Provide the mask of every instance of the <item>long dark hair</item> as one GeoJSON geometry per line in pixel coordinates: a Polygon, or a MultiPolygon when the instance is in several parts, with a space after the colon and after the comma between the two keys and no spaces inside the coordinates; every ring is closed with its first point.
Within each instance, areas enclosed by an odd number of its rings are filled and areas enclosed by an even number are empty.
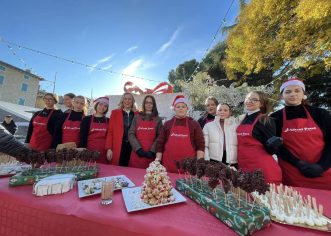
{"type": "Polygon", "coordinates": [[[144,119],[147,115],[146,116],[145,105],[147,98],[151,98],[152,99],[153,107],[151,117],[152,118],[158,117],[159,113],[157,108],[156,101],[154,97],[155,96],[149,95],[147,95],[143,100],[142,105],[142,109],[141,114],[143,117],[144,119]]]}

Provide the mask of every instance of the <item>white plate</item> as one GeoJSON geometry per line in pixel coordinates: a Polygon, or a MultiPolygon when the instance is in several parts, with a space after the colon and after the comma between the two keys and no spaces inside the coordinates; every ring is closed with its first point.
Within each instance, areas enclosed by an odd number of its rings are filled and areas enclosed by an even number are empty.
{"type": "Polygon", "coordinates": [[[136,185],[128,178],[124,175],[119,175],[117,176],[111,176],[93,179],[85,180],[78,181],[78,192],[79,198],[81,198],[98,194],[102,193],[101,192],[101,184],[104,180],[105,181],[115,180],[115,190],[132,187],[136,185]],[[85,186],[93,187],[94,191],[93,193],[87,193],[83,190],[86,188],[85,186]],[[127,182],[128,184],[128,186],[126,187],[122,187],[120,184],[120,182],[127,182]]]}
{"type": "Polygon", "coordinates": [[[31,165],[19,163],[12,165],[0,165],[0,176],[9,176],[14,175],[25,170],[30,169],[31,169],[31,165]]]}
{"type": "Polygon", "coordinates": [[[144,203],[141,199],[141,186],[138,187],[122,189],[122,193],[126,207],[128,212],[130,212],[148,209],[163,206],[170,205],[186,201],[185,197],[182,196],[176,189],[172,188],[171,193],[172,191],[174,198],[175,196],[175,201],[163,204],[155,205],[151,205],[144,203]]]}

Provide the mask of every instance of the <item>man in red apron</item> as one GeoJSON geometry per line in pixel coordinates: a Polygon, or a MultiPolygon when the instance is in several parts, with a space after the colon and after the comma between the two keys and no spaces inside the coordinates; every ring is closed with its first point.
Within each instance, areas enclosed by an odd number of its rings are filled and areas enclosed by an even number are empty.
{"type": "Polygon", "coordinates": [[[163,164],[166,168],[168,172],[177,172],[176,162],[181,163],[182,160],[188,157],[204,158],[204,153],[205,147],[203,134],[200,126],[198,122],[187,116],[188,107],[187,106],[187,101],[184,96],[180,95],[174,99],[173,105],[175,113],[175,117],[165,123],[161,133],[159,137],[158,144],[158,151],[157,155],[156,160],[162,160],[163,164]]]}

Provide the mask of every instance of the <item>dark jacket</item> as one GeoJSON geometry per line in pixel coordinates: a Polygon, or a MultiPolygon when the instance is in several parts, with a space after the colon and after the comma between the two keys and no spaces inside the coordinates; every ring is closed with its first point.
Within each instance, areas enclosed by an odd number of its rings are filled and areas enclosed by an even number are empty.
{"type": "Polygon", "coordinates": [[[8,125],[4,120],[1,124],[7,131],[13,135],[15,134],[17,130],[17,126],[13,120],[11,120],[11,121],[8,125]]]}
{"type": "Polygon", "coordinates": [[[15,157],[20,153],[28,153],[30,150],[21,143],[14,138],[1,124],[0,127],[0,152],[15,157]]]}
{"type": "Polygon", "coordinates": [[[208,114],[206,115],[205,115],[199,118],[198,120],[199,126],[200,124],[201,129],[203,129],[205,125],[207,122],[207,121],[210,122],[214,120],[215,119],[215,115],[208,114]]]}
{"type": "MultiPolygon", "coordinates": [[[[91,115],[84,117],[81,123],[80,130],[80,142],[79,147],[82,148],[86,148],[88,143],[88,138],[90,130],[92,115],[91,115]]],[[[109,123],[109,118],[103,117],[94,117],[94,118],[93,122],[98,123],[109,123]]]]}
{"type": "MultiPolygon", "coordinates": [[[[27,134],[26,138],[25,143],[30,143],[31,135],[32,137],[33,127],[33,119],[37,116],[46,117],[50,114],[51,110],[52,109],[48,109],[44,108],[44,109],[35,113],[34,114],[31,119],[29,125],[27,134]]],[[[55,125],[58,118],[62,113],[62,111],[60,110],[54,110],[54,111],[47,124],[47,128],[48,132],[52,135],[54,134],[55,125]]]]}
{"type": "MultiPolygon", "coordinates": [[[[331,114],[327,111],[325,109],[308,106],[306,106],[307,111],[308,111],[312,118],[322,131],[325,144],[320,160],[318,162],[326,172],[331,166],[331,114]]],[[[283,109],[285,109],[286,114],[286,118],[289,120],[299,118],[307,118],[307,115],[302,104],[298,106],[288,106],[271,114],[271,117],[275,118],[277,136],[282,136],[283,120],[283,109]]],[[[279,153],[277,153],[279,157],[295,166],[296,166],[299,161],[299,159],[283,146],[279,149],[279,153]]]]}

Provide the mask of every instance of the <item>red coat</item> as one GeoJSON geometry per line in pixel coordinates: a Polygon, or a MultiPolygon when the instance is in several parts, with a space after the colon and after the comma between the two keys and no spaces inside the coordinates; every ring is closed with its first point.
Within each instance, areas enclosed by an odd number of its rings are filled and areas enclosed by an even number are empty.
{"type": "MultiPolygon", "coordinates": [[[[116,110],[112,110],[109,122],[109,126],[107,135],[106,139],[105,148],[106,150],[111,149],[113,153],[112,159],[110,163],[110,164],[115,165],[119,165],[119,161],[121,150],[122,142],[124,131],[123,117],[123,113],[122,109],[114,109],[116,110]]],[[[136,111],[135,114],[136,116],[136,111]]]]}

